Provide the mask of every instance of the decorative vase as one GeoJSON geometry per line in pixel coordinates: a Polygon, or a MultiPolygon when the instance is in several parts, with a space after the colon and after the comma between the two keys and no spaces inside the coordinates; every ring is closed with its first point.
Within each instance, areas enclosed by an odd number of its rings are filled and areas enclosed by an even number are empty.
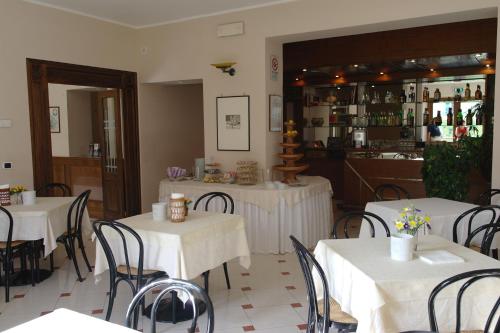
{"type": "Polygon", "coordinates": [[[10,197],[11,204],[16,205],[23,203],[21,202],[20,193],[13,193],[15,194],[11,194],[10,197]]]}
{"type": "Polygon", "coordinates": [[[391,234],[390,241],[391,259],[398,261],[409,261],[413,259],[413,253],[415,249],[416,245],[416,240],[414,236],[408,234],[402,233],[391,234]]]}

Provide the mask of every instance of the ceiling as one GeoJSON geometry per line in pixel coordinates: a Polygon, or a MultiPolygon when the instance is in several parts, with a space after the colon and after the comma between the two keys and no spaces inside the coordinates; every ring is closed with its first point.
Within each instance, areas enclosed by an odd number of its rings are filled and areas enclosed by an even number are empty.
{"type": "Polygon", "coordinates": [[[157,25],[224,13],[294,1],[297,0],[24,0],[28,2],[59,9],[116,23],[137,28],[157,25]]]}

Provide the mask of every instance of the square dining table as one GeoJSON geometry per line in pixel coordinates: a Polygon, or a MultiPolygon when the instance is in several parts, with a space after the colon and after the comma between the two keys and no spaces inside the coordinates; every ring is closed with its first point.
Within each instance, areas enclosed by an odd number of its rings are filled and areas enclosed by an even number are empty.
{"type": "MultiPolygon", "coordinates": [[[[154,221],[151,212],[118,220],[136,231],[141,238],[144,245],[144,269],[165,271],[171,278],[178,278],[186,280],[193,279],[205,272],[217,267],[234,258],[238,258],[241,265],[248,269],[250,265],[250,254],[245,229],[245,221],[241,216],[233,214],[225,214],[206,212],[189,212],[185,222],[175,223],[168,221],[154,221]]],[[[103,228],[103,232],[109,243],[118,265],[125,264],[125,260],[121,238],[116,233],[112,233],[103,228]]],[[[108,269],[108,264],[101,245],[98,241],[96,247],[95,276],[100,275],[108,269]]],[[[134,242],[128,241],[129,258],[131,263],[138,263],[138,249],[134,242]]]]}
{"type": "MultiPolygon", "coordinates": [[[[427,235],[419,238],[417,256],[420,251],[437,250],[445,250],[464,259],[462,263],[437,264],[431,265],[416,257],[408,262],[393,261],[390,256],[390,238],[348,239],[336,239],[322,240],[317,244],[314,253],[317,260],[325,272],[328,283],[329,293],[341,306],[342,310],[350,314],[358,320],[357,332],[370,333],[392,333],[410,330],[429,330],[429,323],[427,305],[430,294],[434,287],[444,280],[457,274],[478,269],[500,268],[500,261],[494,259],[435,235],[427,235]]],[[[473,285],[465,294],[462,311],[462,330],[483,329],[487,317],[500,293],[500,279],[489,279],[473,285]]],[[[437,321],[441,332],[454,331],[455,316],[455,299],[460,285],[454,284],[438,295],[436,302],[437,321]]],[[[322,292],[321,284],[316,275],[315,285],[320,296],[322,292]]]]}
{"type": "MultiPolygon", "coordinates": [[[[56,239],[67,230],[67,216],[70,206],[77,197],[37,197],[34,205],[25,205],[21,204],[6,206],[5,207],[11,214],[13,218],[13,227],[12,240],[18,240],[31,241],[43,239],[45,251],[44,256],[48,255],[57,248],[57,244],[56,239]]],[[[0,219],[4,219],[0,224],[0,241],[5,241],[8,228],[5,215],[0,215],[0,219]]],[[[82,219],[82,229],[84,233],[88,233],[91,229],[89,217],[87,209],[85,209],[82,219]]]]}
{"type": "MultiPolygon", "coordinates": [[[[413,205],[424,214],[430,216],[430,220],[431,229],[421,228],[419,232],[419,236],[425,233],[438,235],[451,241],[453,240],[453,226],[456,219],[463,213],[468,210],[479,206],[473,204],[434,197],[431,198],[408,199],[388,201],[370,202],[366,204],[365,211],[373,213],[381,217],[387,224],[391,232],[396,232],[394,221],[398,218],[400,213],[403,208],[413,205]]],[[[480,226],[491,222],[492,212],[486,211],[478,214],[474,220],[472,230],[480,226]]],[[[459,225],[457,231],[458,243],[464,244],[468,235],[467,224],[469,219],[463,219],[459,225]]],[[[359,238],[365,238],[370,237],[370,228],[368,223],[362,223],[359,238]]],[[[381,226],[375,222],[375,237],[384,237],[385,235],[381,226]]],[[[474,245],[480,246],[483,233],[479,233],[473,240],[474,245]]],[[[500,248],[500,238],[498,234],[494,239],[492,247],[500,248]]],[[[500,215],[500,210],[496,210],[496,218],[498,219],[500,215]]]]}

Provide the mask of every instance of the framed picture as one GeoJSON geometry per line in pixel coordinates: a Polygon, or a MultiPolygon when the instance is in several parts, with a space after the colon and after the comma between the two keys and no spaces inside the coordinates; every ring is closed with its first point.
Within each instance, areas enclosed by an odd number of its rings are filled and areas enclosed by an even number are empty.
{"type": "Polygon", "coordinates": [[[50,129],[51,133],[59,133],[61,132],[60,127],[60,107],[56,106],[50,106],[49,109],[50,129]]]}
{"type": "Polygon", "coordinates": [[[283,106],[282,97],[278,95],[269,95],[269,132],[283,132],[283,106]]]}
{"type": "Polygon", "coordinates": [[[217,150],[222,151],[250,151],[250,118],[249,114],[250,102],[250,96],[245,95],[243,96],[239,96],[217,97],[216,102],[217,141],[217,150]]]}

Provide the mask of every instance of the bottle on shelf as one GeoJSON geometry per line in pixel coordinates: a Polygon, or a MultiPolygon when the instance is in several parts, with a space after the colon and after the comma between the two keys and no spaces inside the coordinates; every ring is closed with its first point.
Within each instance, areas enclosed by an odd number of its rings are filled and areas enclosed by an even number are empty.
{"type": "Polygon", "coordinates": [[[466,87],[464,93],[464,100],[470,100],[471,98],[471,93],[470,84],[468,83],[466,83],[466,87]]]}
{"type": "Polygon", "coordinates": [[[401,108],[398,113],[397,120],[397,126],[403,126],[404,111],[403,108],[401,108]]]}
{"type": "Polygon", "coordinates": [[[399,99],[401,104],[406,103],[407,100],[405,91],[406,90],[402,89],[400,94],[400,98],[399,99]]]}
{"type": "Polygon", "coordinates": [[[457,114],[457,126],[462,120],[463,122],[463,114],[461,109],[460,108],[457,114]]]}
{"type": "Polygon", "coordinates": [[[415,91],[413,86],[410,86],[410,91],[408,95],[408,102],[414,103],[415,101],[415,91]]]}
{"type": "Polygon", "coordinates": [[[455,89],[455,93],[454,100],[456,101],[460,101],[461,99],[461,88],[457,88],[455,89]]]}
{"type": "Polygon", "coordinates": [[[424,126],[428,126],[430,121],[429,116],[430,116],[428,111],[428,107],[427,109],[426,107],[423,115],[423,124],[424,126]]]}
{"type": "Polygon", "coordinates": [[[477,85],[477,88],[475,94],[475,99],[477,100],[481,100],[482,98],[482,93],[480,85],[477,85]]]}
{"type": "Polygon", "coordinates": [[[428,87],[424,87],[423,92],[422,101],[424,102],[428,102],[429,100],[429,91],[428,87]]]}
{"type": "Polygon", "coordinates": [[[412,127],[414,126],[414,115],[412,107],[411,109],[410,107],[407,115],[407,126],[412,127]]]}
{"type": "Polygon", "coordinates": [[[447,118],[447,126],[453,126],[453,115],[452,108],[450,108],[448,109],[447,118]]]}
{"type": "Polygon", "coordinates": [[[439,102],[441,98],[441,93],[439,89],[440,88],[436,88],[435,92],[434,93],[434,100],[435,102],[439,102]]]}
{"type": "Polygon", "coordinates": [[[437,126],[441,126],[442,124],[442,120],[441,111],[437,111],[436,124],[437,126]]]}
{"type": "Polygon", "coordinates": [[[483,112],[480,110],[476,110],[476,114],[475,118],[476,122],[476,125],[482,125],[483,123],[483,112]]]}
{"type": "Polygon", "coordinates": [[[473,118],[472,114],[471,109],[468,109],[468,112],[466,116],[466,124],[467,126],[471,126],[473,121],[472,122],[473,118]]]}

